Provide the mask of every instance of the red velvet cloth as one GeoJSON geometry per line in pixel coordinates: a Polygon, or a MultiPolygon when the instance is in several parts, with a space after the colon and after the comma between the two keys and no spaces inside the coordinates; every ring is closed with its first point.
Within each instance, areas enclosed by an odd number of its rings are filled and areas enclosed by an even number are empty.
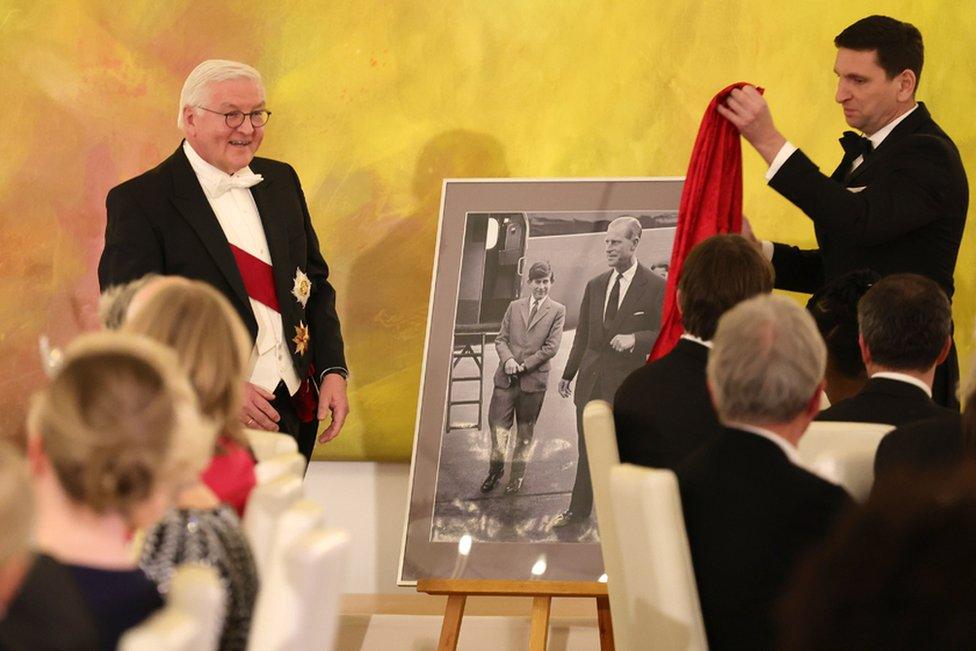
{"type": "Polygon", "coordinates": [[[731,90],[744,86],[747,82],[738,82],[725,88],[712,99],[705,111],[692,153],[679,206],[678,222],[668,274],[661,330],[648,359],[649,362],[666,355],[675,345],[684,331],[676,301],[676,291],[684,260],[696,244],[717,233],[740,233],[742,221],[742,166],[740,137],[736,127],[717,112],[716,106],[725,101],[731,90]]]}
{"type": "Polygon", "coordinates": [[[249,450],[235,441],[226,437],[221,437],[218,444],[222,451],[214,455],[201,477],[204,483],[217,495],[218,499],[234,508],[239,517],[243,517],[247,500],[256,482],[254,458],[249,450]]]}
{"type": "Polygon", "coordinates": [[[228,244],[235,258],[236,263],[249,297],[280,313],[280,309],[275,287],[272,266],[233,244],[228,244]]]}

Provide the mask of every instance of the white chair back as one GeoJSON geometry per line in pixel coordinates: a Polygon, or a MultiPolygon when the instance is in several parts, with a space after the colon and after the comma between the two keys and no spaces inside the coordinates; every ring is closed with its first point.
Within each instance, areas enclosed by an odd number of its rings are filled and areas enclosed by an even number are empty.
{"type": "Polygon", "coordinates": [[[300,500],[303,494],[303,486],[302,479],[293,475],[287,474],[267,483],[256,485],[249,498],[242,523],[242,527],[251,547],[259,577],[264,577],[268,565],[279,518],[294,504],[300,500]]]}
{"type": "Polygon", "coordinates": [[[622,649],[634,648],[629,637],[631,629],[627,583],[624,579],[626,571],[618,540],[619,527],[615,516],[613,499],[610,494],[610,473],[612,468],[620,463],[613,416],[611,405],[605,401],[593,400],[584,407],[583,418],[584,437],[589,464],[591,484],[599,529],[601,548],[608,585],[608,590],[614,628],[615,644],[622,649]]]}
{"type": "Polygon", "coordinates": [[[867,499],[874,481],[874,459],[880,441],[894,426],[886,424],[870,423],[813,421],[798,444],[799,455],[804,466],[813,473],[845,488],[856,501],[862,502],[867,499]]]}
{"type": "MultiPolygon", "coordinates": [[[[624,464],[613,468],[610,473],[610,491],[617,513],[627,513],[627,518],[617,532],[622,558],[628,562],[624,576],[628,595],[627,621],[630,625],[626,637],[629,645],[622,649],[703,650],[708,648],[684,521],[677,481],[673,472],[624,464]]],[[[613,609],[614,633],[618,637],[618,613],[613,609]]]]}
{"type": "MultiPolygon", "coordinates": [[[[278,649],[293,649],[307,637],[303,631],[296,629],[299,618],[295,616],[303,606],[291,581],[288,561],[290,553],[298,541],[308,534],[321,527],[323,522],[323,511],[319,505],[309,500],[299,500],[288,508],[280,517],[275,528],[270,551],[261,580],[261,585],[256,602],[248,648],[257,651],[274,651],[278,649]]],[[[311,608],[315,609],[315,604],[307,604],[311,608]]],[[[308,577],[314,581],[318,577],[308,577]]]]}
{"type": "Polygon", "coordinates": [[[306,464],[304,456],[297,452],[289,452],[276,455],[258,462],[255,467],[256,484],[263,484],[288,474],[303,478],[306,464]]]}
{"type": "Polygon", "coordinates": [[[258,462],[272,458],[280,454],[298,453],[297,441],[292,437],[285,434],[256,429],[243,429],[244,433],[258,462]]]}
{"type": "Polygon", "coordinates": [[[215,568],[200,564],[187,564],[177,567],[170,582],[170,586],[165,607],[137,627],[126,632],[120,641],[119,651],[212,651],[217,649],[224,620],[226,604],[226,596],[215,568]]]}
{"type": "Polygon", "coordinates": [[[349,541],[349,536],[345,531],[319,529],[304,536],[295,543],[287,554],[286,566],[290,591],[298,607],[294,621],[293,637],[281,648],[304,650],[333,649],[337,638],[342,590],[344,583],[349,541]]]}

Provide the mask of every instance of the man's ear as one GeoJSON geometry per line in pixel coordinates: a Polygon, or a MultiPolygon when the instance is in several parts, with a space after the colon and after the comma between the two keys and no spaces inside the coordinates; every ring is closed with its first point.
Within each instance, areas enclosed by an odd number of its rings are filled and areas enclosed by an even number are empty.
{"type": "Polygon", "coordinates": [[[681,299],[682,293],[680,289],[676,289],[675,306],[679,314],[679,316],[683,316],[681,305],[681,299]]]}
{"type": "Polygon", "coordinates": [[[904,69],[898,76],[898,90],[897,97],[899,101],[906,102],[913,98],[917,87],[917,79],[915,73],[909,69],[904,69]]]}
{"type": "Polygon", "coordinates": [[[947,358],[951,349],[952,343],[952,339],[950,335],[946,340],[942,348],[935,364],[937,366],[943,363],[947,358]]]}
{"type": "Polygon", "coordinates": [[[195,129],[195,119],[197,116],[196,110],[191,106],[187,106],[183,107],[183,118],[185,126],[187,130],[195,129]]]}
{"type": "Polygon", "coordinates": [[[862,334],[859,333],[858,338],[858,343],[861,354],[862,360],[866,366],[872,363],[870,351],[865,342],[862,334]]]}
{"type": "Polygon", "coordinates": [[[821,380],[806,407],[806,414],[813,419],[821,410],[822,398],[826,384],[826,380],[821,380]]]}

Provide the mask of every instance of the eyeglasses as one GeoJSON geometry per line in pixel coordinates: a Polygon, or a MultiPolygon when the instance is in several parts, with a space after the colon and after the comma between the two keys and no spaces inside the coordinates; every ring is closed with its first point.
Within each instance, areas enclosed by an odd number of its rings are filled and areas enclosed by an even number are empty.
{"type": "Polygon", "coordinates": [[[243,124],[245,116],[249,118],[252,126],[256,128],[263,127],[269,120],[271,112],[263,109],[252,111],[247,113],[237,110],[224,113],[212,110],[202,106],[196,107],[208,112],[223,116],[228,127],[233,128],[238,128],[243,124]]]}

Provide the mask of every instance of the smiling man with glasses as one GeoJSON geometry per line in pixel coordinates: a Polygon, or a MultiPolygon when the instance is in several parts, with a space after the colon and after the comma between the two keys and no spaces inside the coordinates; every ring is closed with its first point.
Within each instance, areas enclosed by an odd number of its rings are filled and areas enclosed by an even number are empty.
{"type": "Polygon", "coordinates": [[[311,458],[318,421],[331,414],[331,423],[318,440],[325,442],[339,433],[349,409],[346,394],[347,371],[333,288],[328,281],[328,273],[295,169],[286,163],[255,157],[271,114],[265,105],[265,92],[260,72],[242,63],[210,59],[197,66],[186,79],[180,98],[177,124],[186,138],[176,152],[155,168],[112,189],[108,194],[105,245],[98,271],[101,289],[130,281],[152,272],[198,279],[210,283],[229,298],[254,339],[254,366],[245,388],[245,404],[240,418],[243,427],[283,431],[295,436],[306,460],[311,458]]]}

